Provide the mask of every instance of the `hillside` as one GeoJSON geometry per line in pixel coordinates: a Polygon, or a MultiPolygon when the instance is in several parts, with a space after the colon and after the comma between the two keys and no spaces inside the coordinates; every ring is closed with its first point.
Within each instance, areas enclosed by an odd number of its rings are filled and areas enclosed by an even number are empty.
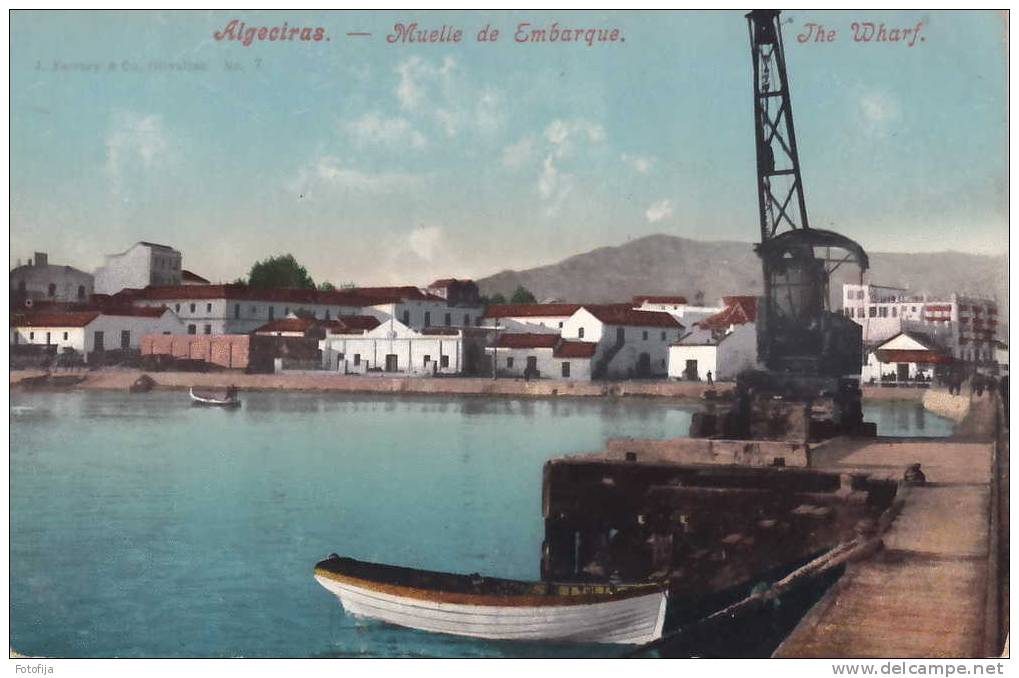
{"type": "MultiPolygon", "coordinates": [[[[760,294],[762,289],[760,264],[749,243],[726,241],[706,242],[659,234],[645,237],[614,247],[604,247],[570,257],[557,263],[520,271],[504,271],[478,281],[482,293],[488,295],[498,292],[508,296],[520,285],[532,291],[539,300],[552,298],[584,302],[600,302],[626,300],[637,294],[682,294],[692,299],[698,291],[703,292],[705,301],[712,302],[727,294],[760,294]]],[[[914,292],[945,296],[954,292],[999,299],[1001,312],[1007,320],[1007,257],[945,252],[916,254],[872,252],[868,280],[877,284],[905,287],[914,292]]],[[[847,267],[836,272],[832,287],[835,305],[839,306],[841,284],[856,276],[855,268],[847,267]]]]}

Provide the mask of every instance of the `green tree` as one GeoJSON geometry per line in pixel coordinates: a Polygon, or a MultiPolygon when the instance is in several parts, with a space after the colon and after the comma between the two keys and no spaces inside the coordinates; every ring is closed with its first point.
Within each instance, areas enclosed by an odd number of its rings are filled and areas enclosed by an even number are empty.
{"type": "Polygon", "coordinates": [[[337,289],[335,285],[328,281],[324,281],[317,286],[320,291],[334,291],[337,289]]]}
{"type": "Polygon", "coordinates": [[[521,285],[519,285],[510,298],[510,303],[518,304],[529,303],[536,303],[536,298],[532,293],[521,285]]]}
{"type": "Polygon", "coordinates": [[[249,273],[248,282],[249,286],[256,288],[292,288],[315,289],[315,284],[305,268],[299,264],[290,253],[280,256],[270,257],[253,265],[249,273]]]}
{"type": "Polygon", "coordinates": [[[500,293],[496,293],[490,297],[485,295],[482,295],[479,300],[481,306],[486,307],[496,304],[506,304],[506,297],[500,293]]]}

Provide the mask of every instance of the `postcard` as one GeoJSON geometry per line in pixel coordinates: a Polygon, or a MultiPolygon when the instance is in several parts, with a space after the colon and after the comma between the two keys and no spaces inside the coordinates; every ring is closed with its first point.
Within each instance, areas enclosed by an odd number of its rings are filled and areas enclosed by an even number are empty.
{"type": "Polygon", "coordinates": [[[1008,12],[755,10],[747,11],[306,11],[13,11],[10,16],[10,651],[18,672],[50,673],[62,658],[832,658],[836,674],[866,657],[884,674],[915,673],[920,658],[967,658],[993,674],[1008,651],[1008,12]]]}

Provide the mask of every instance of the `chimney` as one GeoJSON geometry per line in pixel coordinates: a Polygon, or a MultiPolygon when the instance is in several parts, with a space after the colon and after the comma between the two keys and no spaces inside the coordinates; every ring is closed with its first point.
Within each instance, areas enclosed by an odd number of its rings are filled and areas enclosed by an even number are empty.
{"type": "Polygon", "coordinates": [[[44,266],[48,265],[48,254],[41,252],[35,252],[35,267],[44,266]]]}

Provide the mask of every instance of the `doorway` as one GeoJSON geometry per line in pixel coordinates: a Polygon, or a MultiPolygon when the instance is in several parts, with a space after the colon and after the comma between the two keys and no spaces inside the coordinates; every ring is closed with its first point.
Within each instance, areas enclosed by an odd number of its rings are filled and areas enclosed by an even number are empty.
{"type": "Polygon", "coordinates": [[[636,366],[636,377],[649,377],[651,374],[651,361],[649,353],[643,352],[638,355],[636,366]]]}
{"type": "Polygon", "coordinates": [[[398,371],[398,356],[395,354],[387,354],[385,358],[385,372],[394,372],[398,371]]]}

